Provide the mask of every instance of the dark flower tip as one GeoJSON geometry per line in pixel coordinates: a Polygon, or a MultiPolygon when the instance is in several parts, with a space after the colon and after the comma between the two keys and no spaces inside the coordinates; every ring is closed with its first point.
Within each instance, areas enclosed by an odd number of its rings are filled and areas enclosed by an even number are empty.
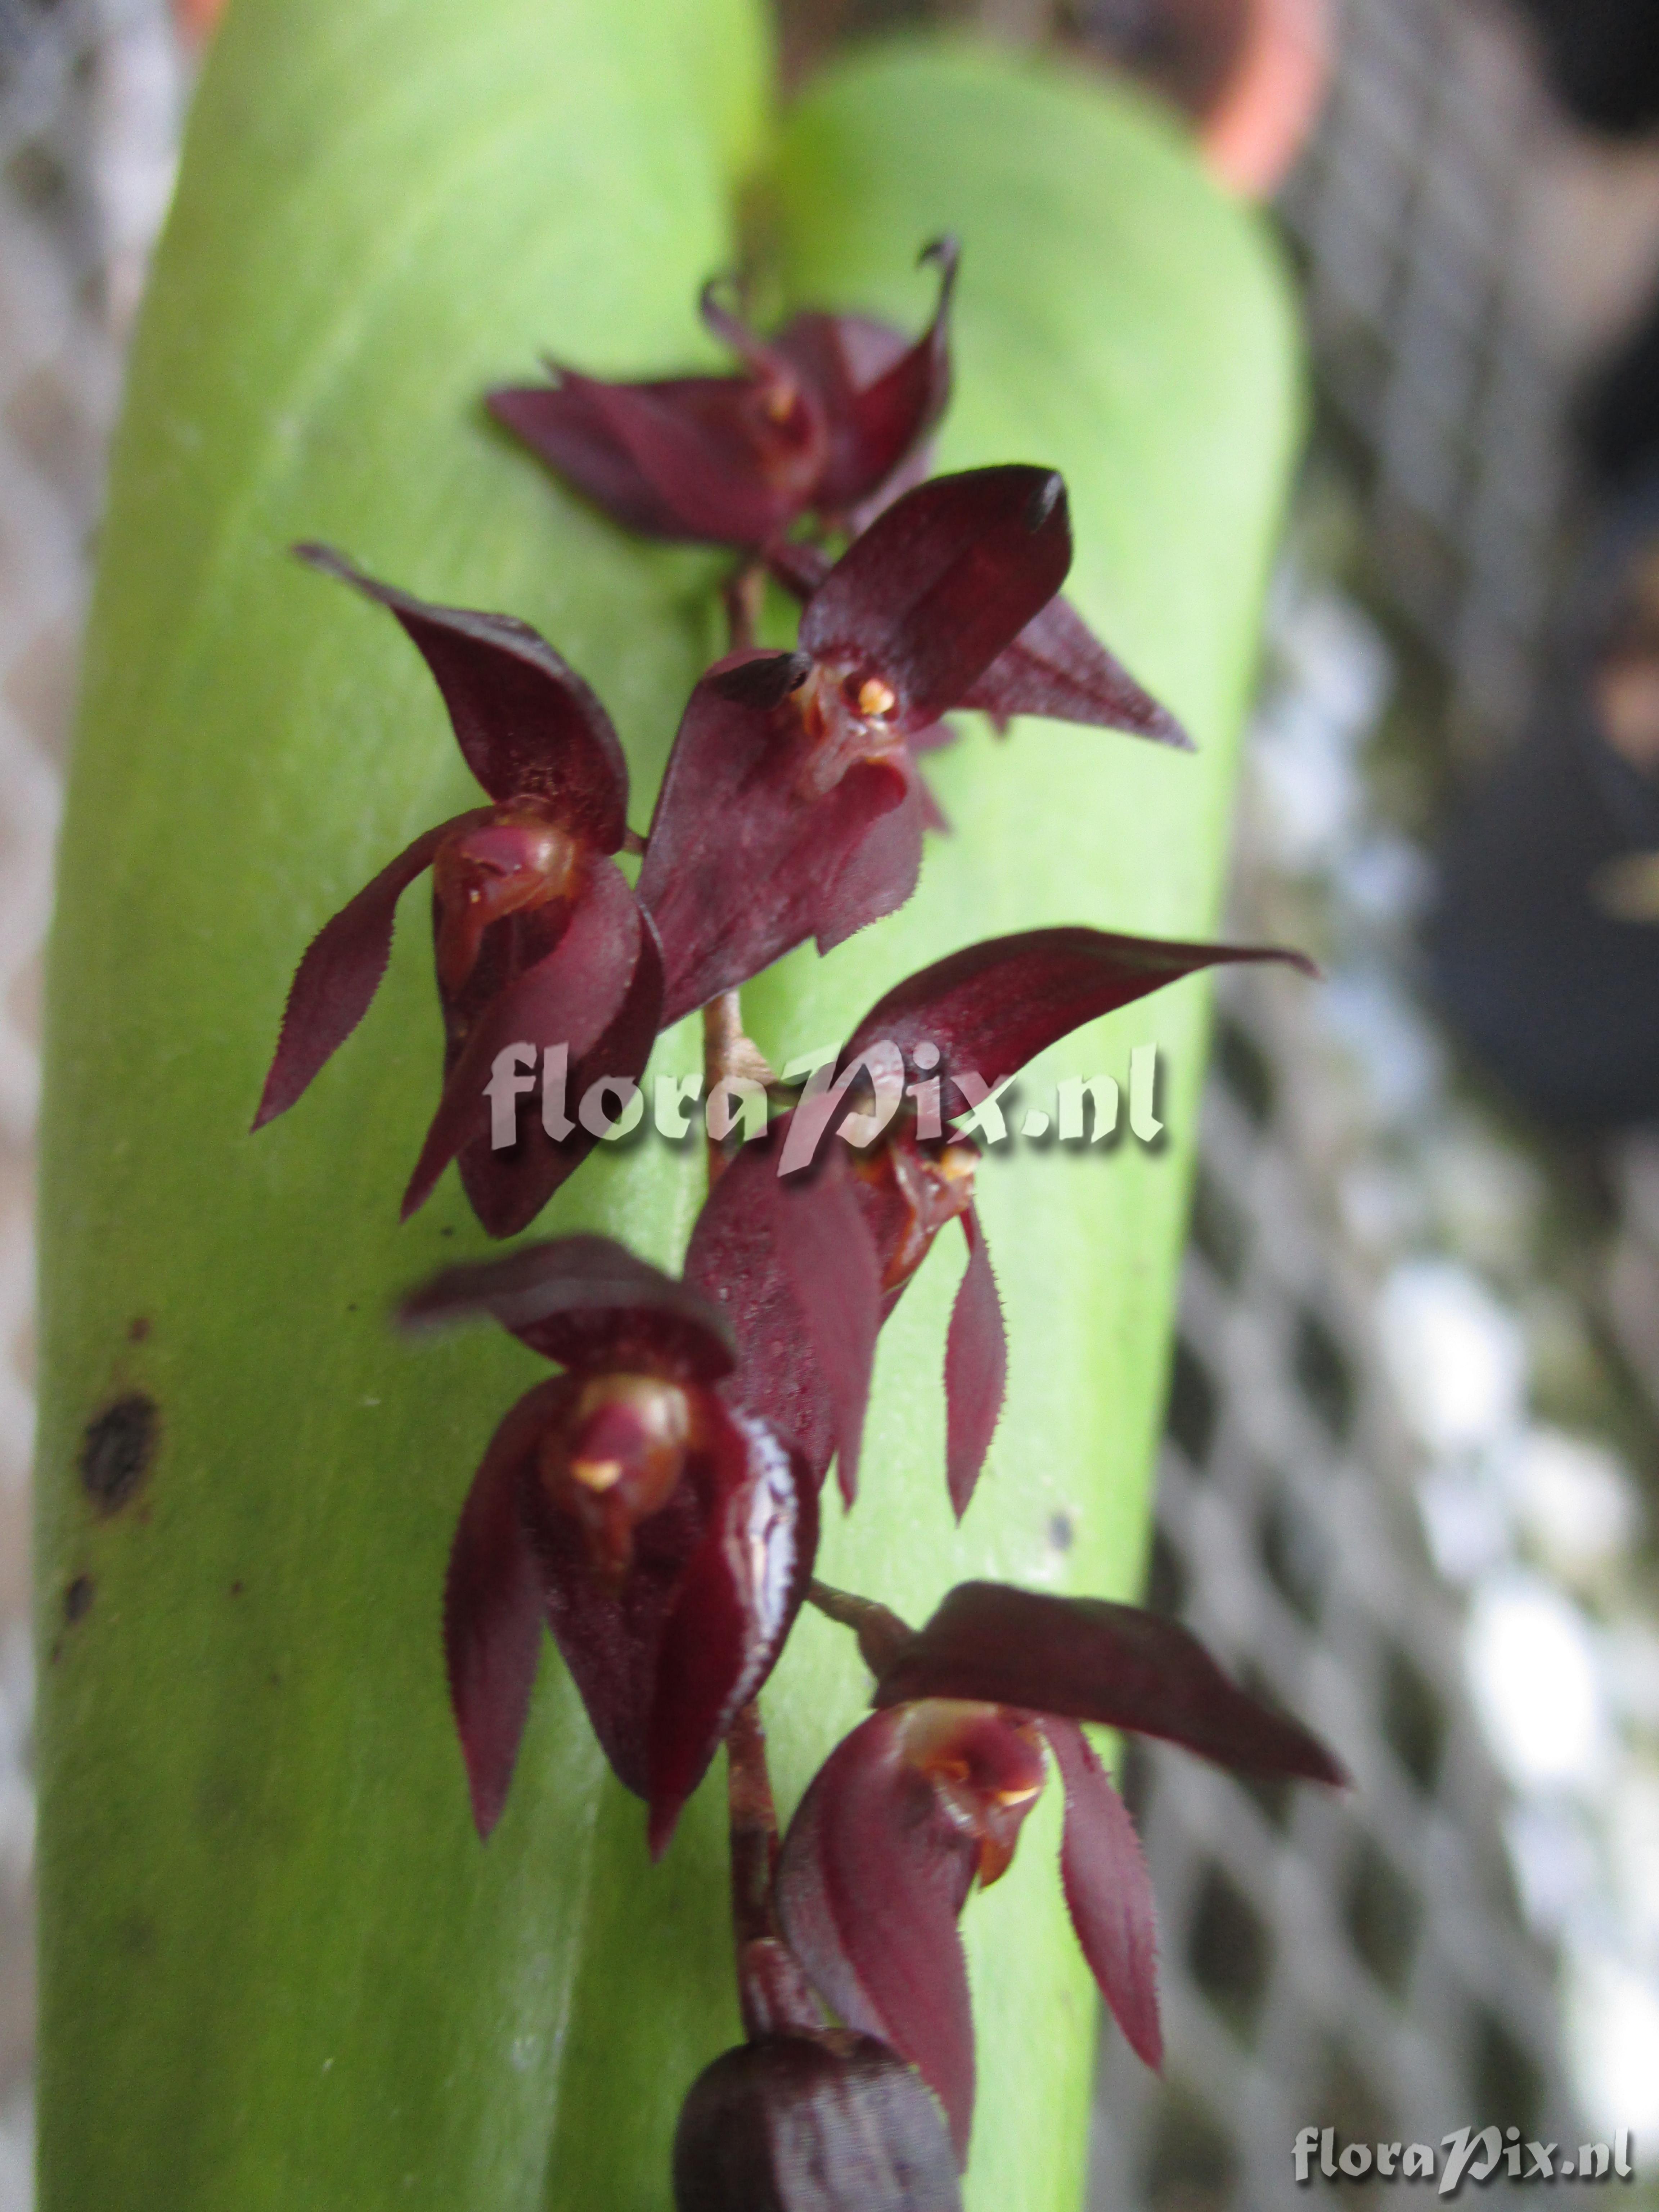
{"type": "Polygon", "coordinates": [[[672,2153],[675,2212],[959,2212],[961,2200],[955,2156],[939,2107],[914,2070],[874,2037],[830,2030],[818,2035],[774,2035],[723,2054],[697,2079],[682,2111],[672,2153]]]}

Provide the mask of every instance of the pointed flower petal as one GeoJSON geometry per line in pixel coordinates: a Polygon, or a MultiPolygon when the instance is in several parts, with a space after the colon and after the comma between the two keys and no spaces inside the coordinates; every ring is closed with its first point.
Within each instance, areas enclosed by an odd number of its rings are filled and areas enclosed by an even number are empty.
{"type": "Polygon", "coordinates": [[[836,941],[901,903],[915,879],[898,880],[908,860],[908,847],[884,872],[844,873],[876,823],[910,798],[913,773],[902,757],[855,763],[821,799],[804,799],[800,787],[808,740],[790,699],[774,708],[729,696],[732,682],[749,665],[776,666],[778,654],[733,656],[696,687],[688,703],[657,803],[637,892],[659,931],[666,968],[664,1026],[748,980],[809,936],[836,941]]]}
{"type": "Polygon", "coordinates": [[[846,1164],[839,1155],[828,1156],[816,1175],[784,1181],[778,1176],[774,1145],[745,1146],[710,1193],[694,1228],[686,1259],[685,1279],[724,1309],[740,1349],[729,1394],[798,1449],[819,1483],[836,1452],[842,1495],[853,1502],[881,1309],[878,1266],[846,1164]]]}
{"type": "Polygon", "coordinates": [[[678,1379],[711,1383],[732,1372],[735,1358],[732,1331],[720,1308],[687,1283],[669,1277],[608,1237],[580,1235],[525,1246],[498,1260],[447,1268],[404,1299],[398,1318],[406,1328],[424,1329],[487,1313],[532,1349],[568,1368],[592,1368],[602,1363],[624,1371],[639,1358],[650,1362],[650,1371],[672,1373],[678,1379]]]}
{"type": "MultiPolygon", "coordinates": [[[[927,793],[920,776],[907,759],[882,771],[889,778],[884,789],[902,788],[898,802],[876,816],[863,836],[853,842],[826,894],[820,900],[812,933],[820,955],[826,955],[873,921],[900,909],[915,892],[921,870],[927,793]]],[[[875,775],[872,767],[854,773],[875,775]]]]}
{"type": "Polygon", "coordinates": [[[818,1990],[848,2027],[885,2041],[916,2067],[945,2107],[958,2158],[965,2156],[974,2101],[974,2045],[967,1978],[956,1921],[972,1881],[975,1855],[952,1830],[927,1779],[902,1758],[896,1717],[882,1714],[863,1723],[839,1745],[809,1786],[783,1842],[774,1893],[785,1936],[818,1990]]]}
{"type": "Polygon", "coordinates": [[[544,1609],[540,1577],[520,1508],[520,1487],[563,1384],[541,1385],[512,1408],[493,1437],[465,1502],[451,1551],[444,1599],[444,1634],[451,1698],[467,1770],[475,1822],[481,1837],[488,1838],[503,1808],[526,1717],[540,1650],[544,1609]]]}
{"type": "Polygon", "coordinates": [[[461,752],[482,787],[498,802],[532,794],[556,800],[563,818],[601,854],[617,851],[626,836],[627,767],[613,725],[596,695],[533,629],[509,617],[428,604],[371,578],[332,548],[303,544],[294,550],[309,565],[341,580],[392,612],[422,653],[444,698],[461,752]]]}
{"type": "Polygon", "coordinates": [[[1145,1858],[1130,1816],[1079,1727],[1073,1723],[1050,1719],[1042,1725],[1062,1778],[1066,1797],[1060,1868],[1066,1905],[1081,1948],[1107,2002],[1136,2054],[1154,2070],[1162,2064],[1162,2041],[1158,1997],[1156,1905],[1145,1858]]]}
{"type": "Polygon", "coordinates": [[[955,1300],[947,1339],[945,1374],[947,1414],[947,1486],[957,1521],[964,1515],[984,1463],[1006,1393],[1007,1350],[1003,1314],[976,1210],[970,1205],[962,1218],[969,1253],[968,1265],[955,1300]]]}
{"type": "Polygon", "coordinates": [[[857,1026],[843,1059],[880,1039],[890,1040],[910,1060],[916,1045],[927,1041],[939,1048],[943,1074],[959,1065],[993,1085],[1080,1025],[1197,970],[1240,962],[1279,961],[1313,975],[1318,972],[1304,955],[1279,949],[1136,939],[1073,927],[1022,933],[974,945],[918,971],[876,1004],[857,1026]]]}
{"type": "Polygon", "coordinates": [[[1347,1778],[1329,1751],[1298,1723],[1260,1703],[1225,1676],[1200,1643],[1181,1625],[1143,1609],[1095,1599],[1064,1598],[986,1581],[957,1585],[880,1680],[872,1701],[882,1708],[926,1698],[985,1701],[1129,1729],[1170,1740],[1236,1771],[1340,1784],[1347,1778]]]}
{"type": "Polygon", "coordinates": [[[941,282],[934,316],[920,338],[908,347],[884,326],[855,317],[816,313],[796,316],[775,341],[775,350],[799,368],[821,398],[829,428],[828,453],[813,502],[821,512],[840,515],[871,497],[938,423],[950,400],[949,314],[960,254],[956,240],[944,237],[925,248],[921,259],[939,264],[941,282]]]}
{"type": "Polygon", "coordinates": [[[875,672],[893,689],[903,722],[920,726],[958,704],[972,685],[1059,589],[1071,562],[1072,545],[1064,484],[1052,471],[1014,465],[933,478],[894,502],[856,539],[806,605],[800,624],[799,646],[822,664],[875,672]]]}
{"type": "MultiPolygon", "coordinates": [[[[612,861],[598,860],[566,930],[550,953],[489,1001],[452,1069],[402,1206],[405,1218],[423,1203],[445,1167],[465,1145],[489,1141],[491,1103],[486,1090],[495,1058],[504,1048],[521,1042],[542,1049],[563,1044],[576,1064],[604,1033],[623,1001],[640,957],[645,927],[633,895],[612,861]]],[[[580,1129],[565,1142],[572,1167],[595,1139],[580,1129]]],[[[639,1069],[605,1071],[636,1078],[639,1069]]],[[[520,1101],[520,1127],[528,1117],[520,1101]]]]}
{"type": "Polygon", "coordinates": [[[1016,715],[1030,715],[1121,730],[1184,750],[1195,750],[1182,726],[1129,675],[1066,599],[1056,595],[1025,626],[962,697],[961,706],[987,711],[1000,725],[1016,715]]]}
{"type": "MultiPolygon", "coordinates": [[[[461,1147],[456,1160],[464,1189],[483,1227],[494,1237],[511,1237],[528,1226],[587,1156],[599,1139],[580,1122],[562,1139],[550,1138],[541,1121],[526,1108],[520,1115],[517,1144],[497,1151],[483,1134],[461,1147]]],[[[638,908],[641,925],[637,958],[617,1011],[598,1041],[568,1068],[566,1120],[571,1119],[591,1085],[603,1078],[641,1082],[660,1025],[664,978],[660,947],[648,915],[638,908]]]]}
{"type": "Polygon", "coordinates": [[[810,501],[825,452],[825,428],[814,396],[800,391],[781,421],[773,418],[753,379],[701,377],[629,383],[603,382],[562,368],[552,392],[516,389],[491,393],[490,410],[561,473],[626,526],[670,537],[744,546],[759,545],[787,526],[810,501]]]}
{"type": "Polygon", "coordinates": [[[647,1739],[648,1844],[654,1858],[665,1850],[686,1799],[699,1784],[738,1710],[763,1687],[805,1595],[817,1544],[817,1485],[759,1419],[732,1411],[718,1451],[717,1498],[706,1534],[690,1558],[659,1644],[647,1739]]]}
{"type": "MultiPolygon", "coordinates": [[[[680,1598],[687,1565],[706,1531],[706,1513],[688,1482],[661,1511],[641,1522],[634,1532],[633,1561],[619,1587],[611,1585],[592,1572],[586,1541],[572,1517],[537,1510],[526,1515],[544,1583],[549,1626],[606,1758],[623,1784],[637,1796],[648,1800],[651,1789],[651,1727],[665,1629],[680,1598]]],[[[577,1390],[579,1377],[560,1378],[577,1390]]]]}
{"type": "Polygon", "coordinates": [[[695,541],[699,535],[647,479],[629,449],[618,440],[587,379],[563,378],[548,386],[496,388],[485,395],[489,412],[551,469],[624,528],[663,539],[695,541]]]}
{"type": "Polygon", "coordinates": [[[403,890],[429,866],[447,836],[483,817],[480,810],[445,821],[417,838],[326,924],[307,948],[291,985],[275,1055],[252,1127],[256,1130],[290,1108],[362,1019],[382,980],[390,955],[397,902],[403,890]]]}

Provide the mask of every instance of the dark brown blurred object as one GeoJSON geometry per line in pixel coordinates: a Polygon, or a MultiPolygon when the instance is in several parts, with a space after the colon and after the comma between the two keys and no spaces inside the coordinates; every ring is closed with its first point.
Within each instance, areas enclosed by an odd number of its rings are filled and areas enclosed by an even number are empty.
{"type": "Polygon", "coordinates": [[[1565,1128],[1594,1133],[1659,1121],[1659,472],[1643,478],[1615,509],[1580,581],[1577,617],[1533,734],[1502,760],[1455,826],[1448,847],[1430,947],[1439,997],[1454,1025],[1502,1085],[1542,1120],[1565,1128]]]}
{"type": "Polygon", "coordinates": [[[1592,129],[1617,136],[1639,135],[1659,123],[1659,9],[1651,0],[1519,0],[1542,34],[1551,80],[1559,97],[1576,117],[1592,129]]]}

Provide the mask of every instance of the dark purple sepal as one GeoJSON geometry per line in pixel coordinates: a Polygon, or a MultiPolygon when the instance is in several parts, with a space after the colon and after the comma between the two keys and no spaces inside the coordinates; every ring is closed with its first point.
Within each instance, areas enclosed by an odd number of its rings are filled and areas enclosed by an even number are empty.
{"type": "MultiPolygon", "coordinates": [[[[446,1165],[466,1146],[490,1141],[491,1103],[486,1090],[495,1058],[506,1047],[522,1042],[538,1048],[566,1045],[573,1071],[579,1070],[622,1008],[648,941],[648,924],[614,862],[599,858],[592,863],[587,881],[553,948],[489,1000],[449,1067],[441,1098],[402,1203],[404,1219],[423,1203],[446,1165]]],[[[550,1183],[535,1133],[542,1135],[538,1093],[533,1091],[518,1101],[518,1126],[535,1205],[514,1205],[485,1227],[500,1235],[526,1224],[559,1181],[572,1170],[595,1139],[579,1127],[567,1139],[550,1183]]],[[[634,1067],[607,1067],[606,1073],[636,1079],[645,1062],[634,1067]]]]}
{"type": "Polygon", "coordinates": [[[848,1164],[840,1154],[827,1155],[815,1174],[785,1181],[777,1176],[775,1139],[744,1147],[711,1192],[693,1229],[684,1278],[724,1311],[738,1347],[738,1366],[726,1395],[758,1416],[801,1456],[820,1485],[834,1453],[842,1494],[849,1506],[855,1496],[860,1443],[882,1310],[878,1266],[848,1164]]]}
{"type": "Polygon", "coordinates": [[[816,1489],[808,1474],[758,1421],[701,1390],[698,1412],[708,1435],[669,1503],[635,1528],[631,1565],[615,1585],[597,1576],[578,1525],[529,1486],[523,1510],[541,1569],[550,1626],[605,1752],[620,1781],[650,1805],[649,1838],[653,1856],[665,1849],[682,1805],[702,1778],[737,1710],[762,1687],[805,1594],[817,1544],[816,1489]]]}
{"type": "Polygon", "coordinates": [[[450,1553],[444,1596],[444,1638],[451,1699],[468,1776],[474,1820],[480,1837],[488,1838],[503,1808],[525,1724],[538,1659],[544,1616],[542,1584],[520,1510],[521,1487],[541,1434],[572,1395],[572,1385],[559,1377],[532,1390],[507,1413],[492,1439],[465,1501],[450,1553]]]}
{"type": "Polygon", "coordinates": [[[594,1573],[585,1537],[573,1518],[550,1510],[527,1481],[525,1515],[542,1574],[548,1624],[602,1749],[617,1778],[635,1796],[649,1800],[651,1717],[665,1632],[684,1586],[686,1565],[708,1528],[707,1506],[692,1484],[684,1481],[667,1504],[634,1529],[632,1560],[625,1578],[614,1588],[594,1573]]]}
{"type": "Polygon", "coordinates": [[[860,1021],[843,1054],[843,1060],[878,1040],[891,1040],[908,1060],[924,1041],[939,1048],[941,1073],[948,1078],[954,1065],[974,1072],[989,1086],[1016,1073],[1041,1051],[1083,1024],[1198,970],[1240,962],[1279,962],[1316,976],[1318,971],[1304,955],[1284,949],[1134,939],[1077,927],[1019,933],[969,946],[916,972],[884,997],[860,1021]]]}
{"type": "MultiPolygon", "coordinates": [[[[477,1136],[458,1153],[457,1167],[463,1187],[482,1225],[492,1237],[509,1237],[529,1225],[600,1140],[579,1121],[562,1139],[550,1138],[532,1103],[526,1102],[519,1114],[517,1141],[496,1151],[487,1136],[477,1136]]],[[[638,908],[641,925],[637,957],[620,1005],[601,1036],[568,1071],[566,1119],[573,1119],[588,1086],[603,1077],[640,1082],[661,1024],[664,974],[659,943],[649,916],[638,908]]]]}
{"type": "Polygon", "coordinates": [[[702,1779],[739,1709],[760,1692],[803,1602],[815,1560],[818,1533],[817,1491],[808,1469],[752,1414],[728,1410],[728,1432],[719,1452],[707,1528],[687,1564],[676,1601],[663,1624],[647,1740],[647,1842],[653,1859],[666,1849],[684,1804],[702,1779]]]}
{"type": "Polygon", "coordinates": [[[964,2158],[971,2126],[975,2076],[973,2030],[965,1966],[956,1923],[974,1879],[976,1848],[951,1826],[927,1778],[902,1758],[897,1717],[879,1713],[842,1741],[810,1784],[785,1838],[775,1882],[775,1899],[786,1938],[819,1992],[848,2027],[883,2040],[916,2067],[945,2108],[958,2161],[964,2158]]]}
{"type": "Polygon", "coordinates": [[[550,468],[622,526],[641,534],[676,541],[696,542],[701,533],[686,524],[660,492],[649,483],[628,448],[617,441],[604,410],[597,404],[586,379],[564,379],[545,386],[494,388],[485,397],[489,412],[550,468]]]}
{"type": "Polygon", "coordinates": [[[947,1417],[947,1486],[957,1522],[966,1514],[1006,1399],[1008,1346],[1000,1303],[977,1213],[971,1204],[961,1218],[968,1247],[968,1263],[953,1305],[946,1344],[945,1377],[947,1417]]]}
{"type": "Polygon", "coordinates": [[[520,1248],[500,1259],[447,1268],[403,1299],[398,1315],[404,1327],[420,1329],[488,1314],[540,1354],[567,1367],[656,1373],[679,1381],[713,1383],[732,1372],[736,1353],[729,1323],[716,1304],[682,1280],[666,1275],[610,1238],[585,1233],[520,1248]]]}
{"type": "Polygon", "coordinates": [[[744,1146],[711,1191],[694,1225],[686,1256],[685,1279],[723,1311],[738,1346],[738,1362],[728,1395],[756,1413],[807,1463],[818,1486],[826,1476],[837,1444],[835,1401],[816,1362],[796,1356],[804,1322],[792,1285],[776,1250],[774,1221],[776,1151],[782,1124],[765,1141],[744,1146]]]}
{"type": "Polygon", "coordinates": [[[932,478],[890,506],[850,547],[806,604],[800,623],[799,646],[820,663],[873,672],[894,689],[901,725],[920,727],[958,704],[972,685],[1059,589],[1071,562],[1072,545],[1064,483],[1051,470],[1011,465],[932,478]]]}
{"type": "Polygon", "coordinates": [[[676,2131],[672,2165],[675,2212],[960,2212],[961,2197],[956,2159],[937,2104],[914,2070],[883,2042],[853,2032],[827,2030],[813,2035],[773,2034],[724,2053],[696,2079],[682,2110],[676,2131]]]}
{"type": "Polygon", "coordinates": [[[945,410],[951,391],[949,317],[960,257],[956,240],[945,236],[925,247],[920,260],[938,262],[940,271],[939,294],[933,317],[920,337],[909,345],[884,325],[861,317],[811,312],[795,316],[773,343],[776,352],[797,368],[818,397],[828,427],[827,453],[812,502],[821,513],[840,516],[871,500],[935,427],[945,410]]]}
{"type": "Polygon", "coordinates": [[[491,412],[617,520],[656,534],[740,546],[758,546],[784,529],[811,503],[826,449],[823,413],[811,392],[794,392],[787,421],[775,422],[767,412],[765,388],[750,378],[695,377],[634,383],[607,383],[560,367],[553,392],[538,397],[512,389],[489,394],[491,412]]]}
{"type": "Polygon", "coordinates": [[[914,773],[902,754],[856,762],[821,799],[805,795],[811,746],[792,696],[770,708],[728,696],[720,687],[759,661],[775,670],[781,656],[751,653],[730,657],[695,688],[683,719],[657,803],[637,890],[661,938],[666,971],[663,1024],[666,1026],[728,988],[738,988],[808,937],[832,945],[901,904],[914,885],[909,840],[902,838],[873,870],[854,866],[873,828],[914,799],[914,773]]]}
{"type": "Polygon", "coordinates": [[[307,543],[293,549],[307,564],[346,583],[392,612],[422,655],[443,696],[460,750],[476,779],[495,802],[533,796],[556,800],[562,820],[595,850],[607,854],[621,848],[627,830],[628,775],[625,759],[611,719],[592,690],[532,628],[508,616],[432,605],[376,580],[333,549],[307,543]]]}
{"type": "Polygon", "coordinates": [[[962,707],[986,711],[1000,727],[1015,715],[1029,715],[1123,731],[1182,750],[1196,750],[1182,726],[1104,648],[1080,615],[1058,594],[1026,624],[959,701],[962,707]]]}
{"type": "Polygon", "coordinates": [[[1310,1732],[1242,1690],[1224,1674],[1197,1638],[1178,1623],[1143,1609],[1096,1599],[1060,1597],[986,1581],[957,1586],[878,1681],[872,1702],[881,1709],[924,1698],[981,1700],[1162,1736],[1234,1771],[1340,1784],[1348,1779],[1338,1762],[1310,1732]]]}
{"type": "Polygon", "coordinates": [[[451,834],[486,818],[487,810],[476,810],[451,818],[421,835],[325,925],[307,947],[289,989],[277,1045],[252,1127],[255,1131],[292,1107],[331,1056],[355,1030],[370,1005],[386,969],[392,939],[397,902],[403,890],[431,865],[441,844],[451,834]]]}
{"type": "Polygon", "coordinates": [[[1061,1776],[1065,1797],[1061,1858],[1062,1885],[1073,1929],[1102,1993],[1134,2051],[1149,2067],[1159,2069],[1163,2054],[1157,1983],[1157,1920],[1155,1899],[1142,1850],[1129,1814],[1077,1723],[1049,1717],[1040,1722],[1061,1776]]]}
{"type": "MultiPolygon", "coordinates": [[[[819,954],[827,954],[870,923],[901,908],[914,893],[920,878],[927,798],[922,781],[905,755],[881,765],[891,785],[902,785],[902,796],[884,811],[876,815],[864,836],[854,839],[820,905],[812,935],[819,954]]],[[[855,775],[875,773],[873,763],[852,771],[855,775]]]]}

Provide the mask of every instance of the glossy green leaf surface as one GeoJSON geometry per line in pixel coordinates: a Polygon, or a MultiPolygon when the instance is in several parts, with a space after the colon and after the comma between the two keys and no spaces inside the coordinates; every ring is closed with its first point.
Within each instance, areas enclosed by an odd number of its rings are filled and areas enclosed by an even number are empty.
{"type": "MultiPolygon", "coordinates": [[[[695,2070],[733,2036],[718,1779],[652,1871],[639,1807],[611,1782],[550,1651],[507,1814],[487,1849],[472,1835],[438,1656],[438,1595],[455,1512],[492,1423],[539,1364],[487,1330],[409,1348],[385,1327],[391,1297],[439,1261],[483,1248],[452,1179],[415,1224],[397,1228],[397,1199],[435,1094],[439,1043],[422,902],[410,896],[381,1000],[300,1107],[255,1139],[246,1134],[295,957],[317,925],[412,834],[471,799],[428,678],[386,618],[284,559],[292,538],[329,537],[399,584],[534,621],[606,698],[629,750],[641,827],[682,698],[715,638],[709,557],[638,547],[568,498],[483,422],[477,393],[550,349],[591,368],[640,373],[704,357],[690,308],[700,278],[732,259],[737,188],[762,155],[763,41],[738,0],[236,0],[206,79],[134,367],[93,627],[52,967],[40,1542],[43,1947],[40,2203],[46,2212],[263,2212],[299,2204],[657,2212],[675,2110],[695,2070]]],[[[1123,99],[965,52],[907,51],[853,64],[819,83],[765,154],[763,211],[790,295],[917,319],[929,294],[915,248],[946,226],[964,239],[957,392],[939,459],[1052,461],[1072,485],[1078,602],[1200,737],[1198,761],[1051,724],[972,734],[931,771],[950,817],[912,908],[822,962],[797,955],[747,994],[756,1034],[777,1055],[825,1042],[918,962],[992,931],[1064,921],[1190,935],[1212,921],[1224,840],[1230,757],[1294,416],[1293,349],[1281,287],[1252,225],[1212,194],[1164,128],[1123,99]]],[[[1162,1045],[1165,1148],[1002,1146],[983,1173],[985,1215],[1012,1326],[1012,1395],[979,1497],[961,1533],[945,1510],[939,1363],[958,1251],[945,1240],[884,1335],[858,1515],[832,1512],[823,1571],[913,1610],[970,1571],[1121,1594],[1137,1577],[1201,1047],[1202,988],[1186,984],[1051,1054],[1054,1073],[1126,1075],[1132,1045],[1162,1045]]],[[[968,2201],[1043,2212],[1076,2202],[1092,2007],[1063,1925],[1047,1804],[1009,1877],[966,1917],[981,2016],[982,2092],[968,2201]]],[[[699,1200],[701,1158],[648,1139],[591,1163],[541,1226],[597,1226],[672,1264],[699,1200]]],[[[805,1622],[765,1701],[787,1804],[865,1693],[848,1639],[805,1622]]],[[[684,1033],[659,1064],[693,1064],[684,1033]]]]}

